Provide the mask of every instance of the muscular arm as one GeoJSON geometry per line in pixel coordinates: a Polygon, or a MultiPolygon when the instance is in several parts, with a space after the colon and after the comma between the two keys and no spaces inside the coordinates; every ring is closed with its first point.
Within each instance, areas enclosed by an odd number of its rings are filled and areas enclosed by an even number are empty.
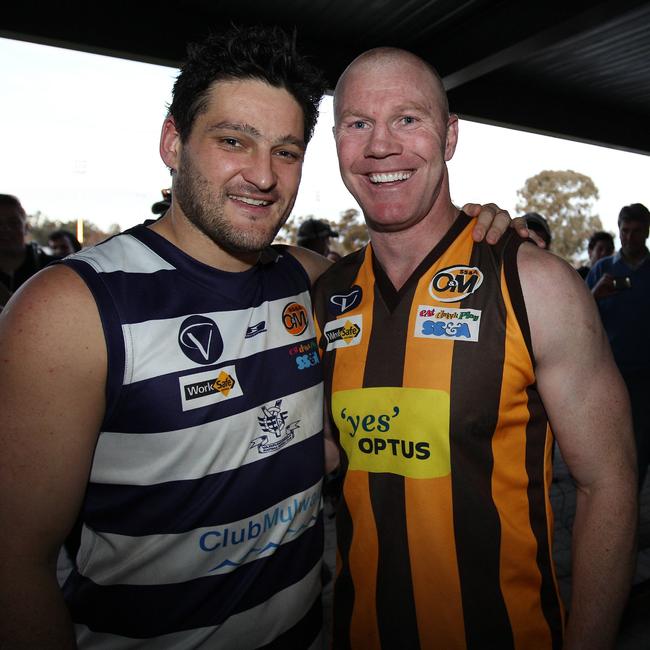
{"type": "Polygon", "coordinates": [[[44,271],[28,282],[12,299],[0,317],[0,402],[3,406],[0,464],[0,583],[0,648],[76,648],[69,616],[56,581],[55,567],[58,550],[75,521],[85,489],[97,434],[104,410],[104,391],[106,368],[106,351],[99,317],[93,300],[81,279],[69,269],[56,267],[44,271]]]}
{"type": "Polygon", "coordinates": [[[633,575],[637,512],[635,451],[628,397],[622,380],[615,365],[592,298],[578,275],[559,258],[527,245],[519,247],[518,264],[531,331],[532,342],[537,364],[536,371],[538,386],[560,449],[577,485],[577,502],[573,533],[572,568],[572,595],[564,650],[613,648],[619,623],[633,575]]]}

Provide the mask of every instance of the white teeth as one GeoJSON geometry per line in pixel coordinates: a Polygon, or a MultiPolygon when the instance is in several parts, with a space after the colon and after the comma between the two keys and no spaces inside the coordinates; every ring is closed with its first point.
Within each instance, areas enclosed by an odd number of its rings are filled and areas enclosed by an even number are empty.
{"type": "Polygon", "coordinates": [[[396,171],[398,172],[380,173],[375,173],[369,174],[369,178],[372,183],[383,183],[399,181],[408,179],[412,175],[412,171],[396,171]]]}
{"type": "Polygon", "coordinates": [[[270,205],[271,201],[259,200],[248,197],[233,195],[229,195],[229,198],[240,201],[247,204],[257,206],[263,206],[270,205]]]}

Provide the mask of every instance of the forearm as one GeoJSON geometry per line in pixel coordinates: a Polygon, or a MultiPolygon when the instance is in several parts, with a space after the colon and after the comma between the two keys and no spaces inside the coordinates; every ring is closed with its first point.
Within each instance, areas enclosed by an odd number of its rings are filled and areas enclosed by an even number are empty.
{"type": "Polygon", "coordinates": [[[576,514],[573,530],[572,569],[572,594],[564,650],[610,650],[614,648],[619,624],[631,584],[635,563],[637,517],[636,487],[631,480],[621,480],[591,491],[578,490],[576,514]]]}
{"type": "Polygon", "coordinates": [[[50,569],[29,568],[19,561],[15,561],[14,566],[1,571],[2,575],[0,582],[0,606],[2,613],[0,617],[0,647],[7,650],[32,650],[36,648],[48,648],[48,650],[73,650],[76,646],[74,634],[68,611],[53,573],[50,569]]]}

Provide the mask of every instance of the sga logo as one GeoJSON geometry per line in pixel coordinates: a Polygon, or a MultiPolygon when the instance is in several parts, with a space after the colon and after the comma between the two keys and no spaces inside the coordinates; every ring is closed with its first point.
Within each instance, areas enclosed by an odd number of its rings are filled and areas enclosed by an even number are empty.
{"type": "Polygon", "coordinates": [[[483,281],[483,274],[478,268],[461,265],[446,268],[439,271],[433,277],[429,286],[429,293],[435,299],[441,302],[455,302],[464,299],[476,291],[481,285],[483,281]]]}

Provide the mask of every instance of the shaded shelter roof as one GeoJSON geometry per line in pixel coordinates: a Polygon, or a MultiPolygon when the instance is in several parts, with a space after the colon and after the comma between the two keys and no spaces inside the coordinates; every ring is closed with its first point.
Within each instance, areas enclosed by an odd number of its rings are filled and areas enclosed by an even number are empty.
{"type": "Polygon", "coordinates": [[[332,87],[349,61],[363,50],[383,44],[407,48],[431,62],[439,71],[448,89],[451,109],[468,119],[650,154],[650,3],[631,0],[588,1],[524,0],[186,0],[124,3],[111,0],[62,0],[58,1],[14,0],[0,12],[0,36],[178,67],[184,58],[187,41],[199,40],[208,32],[226,28],[231,22],[274,24],[297,30],[299,48],[325,71],[332,87]]]}

